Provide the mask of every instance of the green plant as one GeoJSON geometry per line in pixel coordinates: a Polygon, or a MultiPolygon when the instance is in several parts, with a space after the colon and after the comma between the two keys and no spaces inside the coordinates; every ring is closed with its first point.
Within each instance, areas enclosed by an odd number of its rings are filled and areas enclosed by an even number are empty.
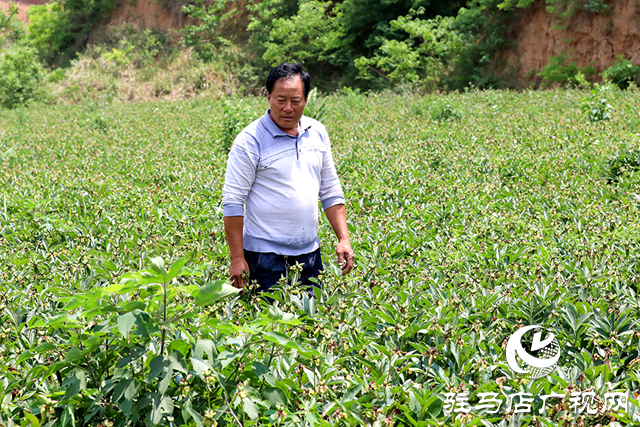
{"type": "MultiPolygon", "coordinates": [[[[438,17],[430,20],[423,20],[410,16],[398,18],[390,23],[393,28],[407,32],[410,36],[408,41],[385,40],[374,57],[370,58],[363,57],[357,58],[355,64],[360,72],[360,78],[383,77],[394,84],[407,83],[416,83],[428,89],[433,89],[439,85],[443,77],[448,71],[448,62],[452,62],[461,41],[461,36],[454,27],[455,19],[438,17]]],[[[418,16],[424,11],[417,11],[418,16]]]]}
{"type": "Polygon", "coordinates": [[[313,88],[308,95],[307,104],[306,103],[304,114],[307,116],[322,122],[326,118],[327,108],[327,103],[326,98],[320,100],[318,94],[317,88],[313,88]]]}
{"type": "Polygon", "coordinates": [[[9,3],[9,8],[5,11],[0,9],[0,47],[7,41],[12,42],[16,42],[23,36],[24,32],[22,25],[16,18],[19,11],[18,7],[14,3],[9,3]]]}
{"type": "Polygon", "coordinates": [[[640,150],[636,149],[626,149],[619,152],[607,162],[609,179],[612,181],[616,181],[625,175],[630,172],[636,172],[640,171],[640,150]]]}
{"type": "Polygon", "coordinates": [[[0,53],[0,106],[7,108],[13,108],[24,103],[41,99],[46,95],[46,89],[42,84],[45,80],[46,74],[35,49],[27,47],[16,47],[0,53]]]}
{"type": "MultiPolygon", "coordinates": [[[[572,393],[592,391],[600,398],[610,390],[638,390],[640,379],[637,368],[640,322],[640,249],[638,149],[635,139],[640,91],[613,91],[605,95],[615,105],[617,126],[603,126],[585,121],[577,107],[585,92],[571,89],[537,91],[475,90],[419,96],[345,89],[326,99],[333,156],[344,187],[357,269],[342,278],[332,249],[333,229],[322,216],[319,223],[325,269],[321,288],[311,300],[296,284],[283,283],[269,306],[258,293],[235,294],[207,303],[228,278],[228,255],[220,197],[226,161],[220,142],[225,99],[196,97],[190,100],[107,103],[98,98],[75,105],[34,105],[3,111],[0,120],[0,422],[5,425],[148,425],[182,426],[217,425],[347,426],[422,425],[426,426],[499,425],[634,425],[635,397],[626,410],[603,407],[594,415],[572,407],[572,393]],[[554,334],[563,350],[558,369],[541,379],[513,373],[505,363],[505,343],[520,326],[535,324],[554,334]],[[507,406],[515,392],[564,395],[545,409],[537,398],[528,412],[513,414],[507,406]],[[447,398],[467,391],[471,418],[445,412],[447,398]],[[496,393],[504,404],[497,415],[474,408],[483,392],[496,393]],[[454,122],[431,119],[431,112],[447,105],[460,116],[454,122]],[[167,274],[187,259],[175,281],[159,277],[160,256],[167,274]],[[612,171],[620,177],[603,184],[612,171]],[[164,355],[160,354],[165,329],[164,355]]],[[[246,121],[265,113],[265,97],[233,99],[246,121]]]]}
{"type": "Polygon", "coordinates": [[[585,67],[578,67],[575,62],[568,63],[569,57],[569,52],[564,51],[555,56],[549,57],[549,62],[536,76],[542,78],[542,85],[549,87],[557,84],[561,86],[567,85],[574,86],[584,84],[585,78],[595,75],[596,71],[592,64],[585,67]]]}
{"type": "Polygon", "coordinates": [[[29,8],[29,23],[27,27],[27,36],[33,46],[37,48],[43,60],[50,64],[67,65],[86,44],[90,33],[115,7],[115,0],[60,0],[41,5],[37,5],[29,8]]]}
{"type": "Polygon", "coordinates": [[[448,104],[439,105],[432,109],[431,113],[431,117],[435,120],[442,121],[450,121],[455,120],[460,118],[459,114],[448,104]]]}
{"type": "Polygon", "coordinates": [[[606,94],[609,89],[608,85],[596,85],[595,88],[591,90],[591,94],[581,100],[581,108],[582,114],[586,116],[591,122],[607,121],[611,119],[611,112],[613,111],[613,107],[609,103],[606,97],[606,94]]]}
{"type": "Polygon", "coordinates": [[[602,74],[605,79],[613,83],[623,90],[628,88],[629,84],[632,82],[637,82],[640,75],[640,66],[634,64],[629,60],[625,59],[624,55],[620,55],[612,65],[604,70],[602,74]]]}
{"type": "Polygon", "coordinates": [[[52,62],[61,51],[65,49],[72,43],[75,38],[75,34],[69,29],[69,15],[63,8],[62,4],[56,1],[41,5],[35,5],[28,10],[29,22],[27,25],[27,38],[32,46],[36,48],[41,56],[45,61],[52,62]]]}
{"type": "Polygon", "coordinates": [[[256,119],[255,111],[246,105],[242,99],[236,98],[226,99],[222,104],[222,119],[218,124],[218,133],[220,140],[220,146],[225,154],[230,150],[234,140],[238,133],[252,121],[256,119]]]}
{"type": "Polygon", "coordinates": [[[226,21],[241,13],[236,7],[229,7],[230,0],[216,0],[207,3],[203,0],[198,0],[192,4],[189,4],[182,7],[183,13],[189,17],[198,20],[198,25],[187,25],[181,30],[182,34],[182,43],[187,47],[193,47],[201,59],[206,62],[211,61],[214,57],[219,47],[229,42],[220,35],[220,26],[226,21]]]}

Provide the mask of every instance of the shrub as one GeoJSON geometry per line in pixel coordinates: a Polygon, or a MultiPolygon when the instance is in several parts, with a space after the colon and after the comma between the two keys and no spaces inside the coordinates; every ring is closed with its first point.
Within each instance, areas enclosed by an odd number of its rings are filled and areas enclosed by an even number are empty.
{"type": "Polygon", "coordinates": [[[15,17],[19,11],[18,7],[11,3],[9,3],[9,7],[7,11],[0,10],[0,44],[4,43],[5,40],[16,41],[22,37],[23,33],[23,28],[20,22],[15,17]]]}
{"type": "Polygon", "coordinates": [[[0,106],[7,108],[13,108],[24,103],[32,100],[36,100],[44,96],[44,90],[41,84],[45,80],[46,74],[38,58],[37,52],[34,48],[26,47],[19,47],[7,50],[0,56],[0,106]]]}
{"type": "Polygon", "coordinates": [[[610,67],[606,68],[602,74],[605,79],[617,85],[621,89],[627,89],[630,83],[636,81],[640,75],[640,66],[634,65],[631,61],[624,58],[624,55],[620,55],[614,63],[610,67]]]}
{"type": "Polygon", "coordinates": [[[197,0],[192,4],[185,5],[182,10],[185,15],[191,18],[198,20],[199,25],[186,25],[182,31],[182,43],[187,47],[193,47],[201,59],[206,62],[213,61],[217,48],[229,42],[221,36],[220,29],[222,23],[238,14],[238,8],[228,8],[227,4],[230,0],[216,0],[212,2],[205,2],[202,0],[197,0]]]}
{"type": "Polygon", "coordinates": [[[226,154],[230,150],[234,140],[240,131],[250,123],[257,118],[254,111],[241,99],[233,98],[224,101],[222,106],[223,112],[223,117],[218,126],[218,132],[222,148],[226,154]]]}
{"type": "Polygon", "coordinates": [[[609,180],[613,182],[618,181],[623,176],[629,172],[634,171],[640,171],[640,150],[636,149],[630,150],[627,149],[620,152],[608,161],[609,176],[609,180]]]}
{"type": "Polygon", "coordinates": [[[325,118],[327,110],[327,106],[326,99],[319,100],[317,88],[314,88],[309,92],[307,104],[305,108],[305,115],[312,118],[322,122],[325,118]]]}
{"type": "Polygon", "coordinates": [[[60,51],[70,45],[75,37],[73,33],[68,30],[69,22],[68,12],[64,11],[60,3],[56,2],[46,4],[31,6],[28,11],[29,22],[27,26],[27,38],[32,46],[37,49],[42,59],[46,61],[52,61],[60,51]]]}
{"type": "Polygon", "coordinates": [[[576,86],[584,83],[583,77],[589,77],[595,75],[596,69],[591,65],[584,67],[578,67],[575,62],[568,63],[569,55],[567,51],[563,51],[556,56],[549,57],[549,63],[535,76],[543,78],[542,85],[550,88],[553,84],[576,86]],[[583,74],[580,77],[579,73],[583,74]]]}
{"type": "Polygon", "coordinates": [[[600,85],[596,84],[596,87],[591,91],[591,95],[581,100],[581,109],[583,114],[592,122],[598,122],[612,119],[611,118],[611,113],[613,109],[606,98],[606,93],[609,89],[609,85],[600,85]]]}

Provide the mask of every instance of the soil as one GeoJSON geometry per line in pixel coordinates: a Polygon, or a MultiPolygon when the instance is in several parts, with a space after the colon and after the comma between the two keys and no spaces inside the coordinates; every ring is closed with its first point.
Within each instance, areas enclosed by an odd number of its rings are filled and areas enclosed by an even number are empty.
{"type": "Polygon", "coordinates": [[[165,2],[161,0],[126,0],[116,9],[107,25],[121,25],[125,23],[130,24],[139,29],[144,29],[157,28],[165,31],[182,28],[186,25],[195,22],[183,14],[181,8],[181,3],[173,1],[165,2]]]}

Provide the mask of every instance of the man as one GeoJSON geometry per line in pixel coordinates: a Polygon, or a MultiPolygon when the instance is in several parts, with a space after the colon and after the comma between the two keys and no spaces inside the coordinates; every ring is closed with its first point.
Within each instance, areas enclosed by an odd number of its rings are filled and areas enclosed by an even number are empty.
{"type": "Polygon", "coordinates": [[[264,116],[247,126],[236,138],[229,154],[223,194],[224,224],[231,257],[229,272],[234,286],[243,290],[248,283],[245,272],[249,272],[250,281],[256,280],[261,291],[267,291],[283,277],[288,277],[289,267],[299,263],[303,265],[301,276],[302,283],[310,288],[313,283],[308,279],[318,276],[322,266],[318,236],[318,197],[338,240],[336,251],[343,276],[352,270],[354,255],[349,239],[343,193],[333,162],[328,135],[324,126],[319,122],[303,115],[310,89],[310,77],[299,64],[282,63],[270,71],[266,83],[269,108],[264,116]]]}

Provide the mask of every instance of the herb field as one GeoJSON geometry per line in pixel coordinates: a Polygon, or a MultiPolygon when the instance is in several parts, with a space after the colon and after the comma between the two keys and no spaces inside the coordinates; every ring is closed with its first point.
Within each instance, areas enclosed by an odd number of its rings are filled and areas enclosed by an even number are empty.
{"type": "Polygon", "coordinates": [[[283,284],[272,306],[250,292],[242,296],[227,284],[228,253],[223,230],[221,195],[228,146],[237,131],[268,108],[264,99],[109,105],[87,104],[1,111],[0,123],[0,425],[65,426],[240,426],[259,425],[358,426],[445,425],[558,426],[633,425],[640,382],[640,92],[601,88],[594,91],[503,92],[483,91],[421,97],[359,94],[347,91],[310,105],[327,126],[345,195],[356,268],[348,277],[338,276],[334,237],[326,218],[319,223],[325,269],[323,291],[313,300],[294,285],[283,284]],[[555,334],[562,352],[557,370],[537,379],[511,371],[504,356],[508,338],[520,327],[536,324],[555,334]],[[603,394],[626,390],[631,398],[626,410],[605,405],[603,394]],[[577,392],[595,393],[591,414],[570,403],[577,392]],[[476,408],[484,392],[504,402],[497,412],[476,408]],[[554,392],[565,397],[543,401],[539,396],[554,392]]]}

